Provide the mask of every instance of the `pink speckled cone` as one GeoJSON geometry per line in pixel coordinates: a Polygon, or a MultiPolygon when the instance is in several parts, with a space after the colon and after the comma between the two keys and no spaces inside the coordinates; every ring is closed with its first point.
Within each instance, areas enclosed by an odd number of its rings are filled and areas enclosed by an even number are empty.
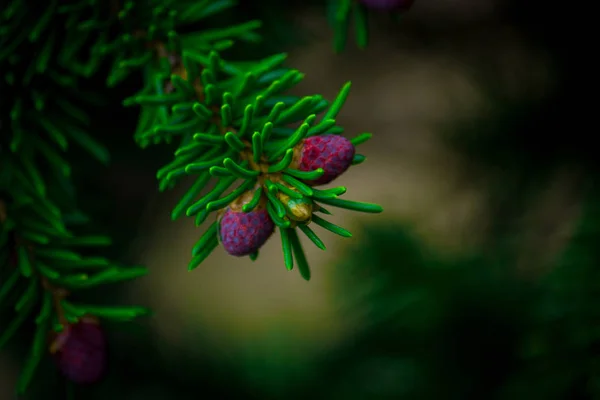
{"type": "Polygon", "coordinates": [[[312,171],[321,168],[326,172],[321,177],[312,181],[306,181],[311,185],[320,185],[329,183],[346,171],[351,165],[355,152],[355,148],[351,142],[345,137],[337,135],[321,135],[307,138],[303,144],[300,161],[298,169],[302,171],[312,171]]]}
{"type": "Polygon", "coordinates": [[[360,0],[360,2],[369,8],[380,11],[405,11],[409,9],[413,4],[415,0],[360,0]]]}
{"type": "Polygon", "coordinates": [[[235,211],[229,208],[223,215],[219,222],[220,224],[220,239],[223,246],[227,252],[231,255],[240,257],[249,255],[261,248],[274,232],[275,226],[266,209],[259,209],[246,213],[242,211],[235,211]]]}
{"type": "Polygon", "coordinates": [[[107,357],[107,346],[105,337],[103,331],[98,323],[89,321],[82,319],[78,323],[65,327],[65,329],[56,336],[55,343],[58,347],[54,356],[59,369],[64,376],[71,381],[78,384],[91,384],[100,380],[105,372],[107,357]]]}

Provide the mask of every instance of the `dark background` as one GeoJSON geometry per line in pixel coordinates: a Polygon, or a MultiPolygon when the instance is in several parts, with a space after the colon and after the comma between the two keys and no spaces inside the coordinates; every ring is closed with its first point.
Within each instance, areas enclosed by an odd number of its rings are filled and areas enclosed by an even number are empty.
{"type": "MultiPolygon", "coordinates": [[[[238,19],[265,18],[265,46],[244,46],[229,56],[239,58],[255,57],[277,51],[290,51],[290,65],[308,74],[296,93],[321,93],[331,99],[346,80],[353,80],[354,89],[340,120],[351,136],[367,130],[376,134],[363,151],[369,161],[349,171],[338,183],[349,187],[348,198],[381,203],[387,212],[380,216],[336,215],[334,221],[356,232],[350,241],[325,235],[327,254],[306,246],[314,274],[309,284],[284,269],[276,238],[267,244],[257,263],[229,258],[219,249],[193,274],[186,271],[188,252],[200,232],[191,221],[169,222],[169,209],[182,190],[158,196],[153,172],[169,158],[170,148],[161,147],[139,150],[131,138],[136,121],[135,109],[123,109],[119,102],[141,84],[134,77],[113,91],[102,91],[102,76],[88,85],[105,104],[90,110],[97,122],[94,129],[113,152],[111,168],[88,166],[78,170],[79,202],[94,216],[97,229],[114,235],[113,256],[128,262],[149,265],[150,277],[89,296],[150,305],[157,315],[129,324],[105,324],[111,343],[108,379],[95,387],[71,389],[75,399],[193,399],[203,397],[253,399],[288,398],[359,399],[600,399],[597,356],[597,201],[596,184],[597,154],[593,83],[592,25],[584,21],[590,10],[553,1],[420,1],[396,26],[384,15],[373,16],[372,43],[367,51],[357,51],[351,39],[344,54],[334,54],[322,2],[246,1],[233,13],[213,22],[216,26],[238,19]]],[[[48,361],[41,369],[27,398],[65,399],[69,390],[48,361]]],[[[26,340],[0,356],[0,398],[10,398],[26,340]]]]}

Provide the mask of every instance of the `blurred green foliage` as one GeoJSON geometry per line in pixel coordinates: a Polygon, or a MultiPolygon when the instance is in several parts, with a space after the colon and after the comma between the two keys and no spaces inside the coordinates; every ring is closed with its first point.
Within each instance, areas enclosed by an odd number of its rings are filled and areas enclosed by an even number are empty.
{"type": "MultiPolygon", "coordinates": [[[[336,289],[344,313],[361,323],[347,340],[300,365],[287,364],[265,348],[265,359],[254,358],[249,361],[202,349],[202,337],[197,338],[199,352],[167,345],[138,324],[112,330],[113,340],[111,371],[108,380],[93,389],[76,389],[87,398],[193,399],[199,394],[233,398],[276,399],[280,398],[367,399],[403,398],[408,399],[499,399],[503,400],[593,398],[599,394],[595,379],[597,360],[597,289],[590,287],[600,255],[595,244],[599,235],[600,213],[597,196],[591,196],[579,232],[549,275],[537,282],[524,281],[497,252],[448,257],[440,255],[423,245],[407,228],[399,226],[367,226],[368,242],[347,255],[337,266],[343,273],[336,289]]],[[[42,383],[39,394],[49,388],[42,383]]]]}

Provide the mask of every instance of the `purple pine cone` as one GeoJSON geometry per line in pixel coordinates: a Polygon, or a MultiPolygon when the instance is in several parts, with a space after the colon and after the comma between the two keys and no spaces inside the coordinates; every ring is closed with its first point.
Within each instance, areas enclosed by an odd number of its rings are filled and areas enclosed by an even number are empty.
{"type": "Polygon", "coordinates": [[[104,334],[99,324],[94,319],[82,318],[78,323],[65,327],[65,329],[57,335],[52,345],[56,362],[61,373],[68,379],[77,384],[90,384],[98,382],[102,377],[106,369],[107,353],[107,346],[104,334]]]}
{"type": "Polygon", "coordinates": [[[355,149],[352,143],[346,137],[330,134],[325,135],[315,136],[305,139],[302,145],[301,155],[298,169],[302,171],[312,171],[322,167],[324,173],[320,178],[306,182],[312,185],[320,185],[329,183],[346,171],[350,167],[355,153],[355,149]]]}
{"type": "Polygon", "coordinates": [[[360,0],[360,2],[366,6],[371,9],[382,11],[405,11],[409,9],[413,4],[415,0],[360,0]]]}
{"type": "Polygon", "coordinates": [[[228,208],[220,220],[220,239],[226,251],[231,255],[240,257],[249,255],[253,253],[263,246],[264,244],[274,232],[275,226],[266,209],[262,208],[258,208],[253,211],[246,213],[242,211],[235,211],[230,208],[228,208]]]}

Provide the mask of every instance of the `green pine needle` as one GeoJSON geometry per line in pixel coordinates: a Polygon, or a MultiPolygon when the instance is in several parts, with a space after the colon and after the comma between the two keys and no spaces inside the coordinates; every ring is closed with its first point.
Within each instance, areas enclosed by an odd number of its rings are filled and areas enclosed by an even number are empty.
{"type": "Polygon", "coordinates": [[[306,225],[298,225],[298,228],[321,250],[326,250],[326,247],[322,241],[318,236],[311,228],[306,225]]]}
{"type": "Polygon", "coordinates": [[[294,257],[300,274],[305,280],[309,281],[311,277],[311,272],[302,245],[295,229],[289,229],[289,237],[291,244],[294,257]]]}

